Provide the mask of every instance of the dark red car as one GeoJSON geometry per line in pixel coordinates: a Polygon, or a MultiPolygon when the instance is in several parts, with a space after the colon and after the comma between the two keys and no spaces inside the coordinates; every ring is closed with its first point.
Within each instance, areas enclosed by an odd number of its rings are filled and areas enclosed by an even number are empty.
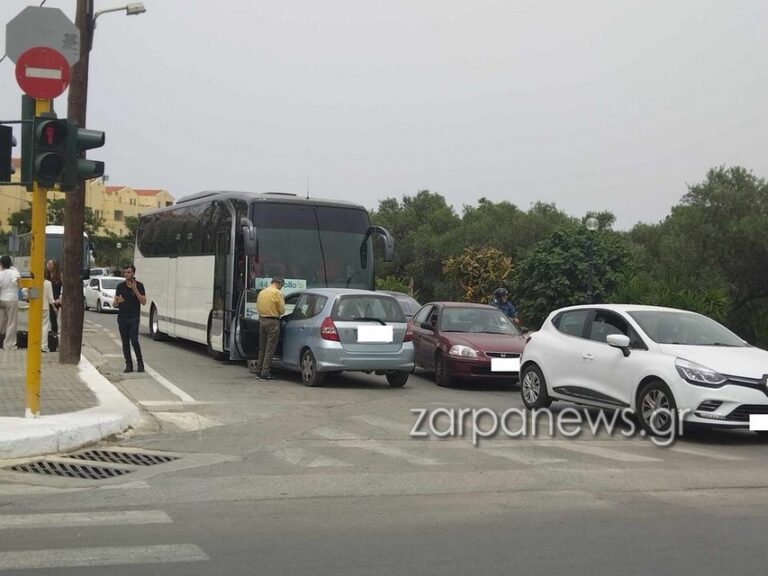
{"type": "Polygon", "coordinates": [[[435,382],[441,386],[448,386],[456,379],[503,379],[513,382],[519,381],[520,358],[527,339],[512,321],[498,309],[489,305],[455,302],[432,302],[425,305],[413,316],[413,338],[416,366],[435,372],[435,382]]]}

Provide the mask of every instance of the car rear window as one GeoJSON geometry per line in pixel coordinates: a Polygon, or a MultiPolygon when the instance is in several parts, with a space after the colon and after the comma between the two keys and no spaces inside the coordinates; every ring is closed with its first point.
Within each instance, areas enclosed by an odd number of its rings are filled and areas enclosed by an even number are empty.
{"type": "Polygon", "coordinates": [[[394,298],[378,295],[347,295],[339,298],[334,307],[332,314],[333,320],[348,321],[367,319],[377,320],[385,322],[406,322],[405,316],[400,306],[394,298]]]}

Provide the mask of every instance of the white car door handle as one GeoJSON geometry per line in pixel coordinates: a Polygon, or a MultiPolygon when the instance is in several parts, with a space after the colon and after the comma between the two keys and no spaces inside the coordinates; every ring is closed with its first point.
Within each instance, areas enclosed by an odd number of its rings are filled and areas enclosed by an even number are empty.
{"type": "Polygon", "coordinates": [[[582,358],[586,360],[593,360],[594,358],[592,354],[586,353],[582,355],[582,358]]]}

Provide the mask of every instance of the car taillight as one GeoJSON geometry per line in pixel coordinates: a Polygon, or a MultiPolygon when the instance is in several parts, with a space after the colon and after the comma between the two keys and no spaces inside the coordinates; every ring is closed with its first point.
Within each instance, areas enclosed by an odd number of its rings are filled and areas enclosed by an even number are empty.
{"type": "Polygon", "coordinates": [[[325,340],[335,341],[339,341],[339,335],[336,327],[331,317],[326,317],[323,321],[321,325],[321,338],[325,340]]]}
{"type": "Polygon", "coordinates": [[[410,321],[407,321],[407,325],[406,332],[404,337],[403,342],[409,342],[413,340],[413,334],[412,325],[410,321]]]}

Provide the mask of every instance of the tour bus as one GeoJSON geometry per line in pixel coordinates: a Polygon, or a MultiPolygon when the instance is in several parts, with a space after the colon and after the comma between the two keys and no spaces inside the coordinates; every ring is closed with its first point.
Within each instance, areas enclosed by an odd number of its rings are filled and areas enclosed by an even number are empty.
{"type": "Polygon", "coordinates": [[[302,198],[294,194],[211,191],[184,197],[172,206],[149,211],[140,215],[135,248],[136,278],[144,284],[148,302],[142,311],[141,325],[155,340],[170,336],[206,344],[210,354],[218,359],[241,359],[236,340],[238,315],[253,316],[255,292],[269,285],[272,277],[281,276],[285,279],[283,293],[314,287],[343,287],[374,290],[373,238],[378,236],[384,241],[384,261],[392,260],[395,242],[385,228],[370,225],[366,208],[349,202],[302,198]]]}
{"type": "MultiPolygon", "coordinates": [[[[52,260],[58,260],[60,267],[63,259],[64,227],[59,225],[46,225],[45,230],[45,261],[52,260]]],[[[19,235],[19,247],[18,254],[14,259],[14,265],[23,276],[30,274],[30,263],[32,236],[31,232],[19,235]]],[[[84,232],[81,258],[80,275],[81,279],[88,279],[92,258],[92,247],[87,233],[84,232]]]]}

